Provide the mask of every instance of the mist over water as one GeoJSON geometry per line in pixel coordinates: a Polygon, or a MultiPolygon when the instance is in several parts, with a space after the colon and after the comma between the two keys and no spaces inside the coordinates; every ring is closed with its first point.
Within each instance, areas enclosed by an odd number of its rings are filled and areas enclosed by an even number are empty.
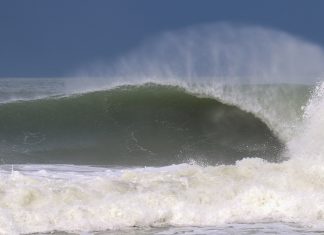
{"type": "Polygon", "coordinates": [[[177,80],[196,83],[203,82],[250,83],[272,83],[295,83],[312,84],[320,79],[324,74],[323,64],[324,60],[324,53],[321,47],[280,31],[256,26],[238,25],[225,23],[221,24],[217,23],[193,26],[182,30],[163,33],[143,42],[142,46],[119,58],[116,63],[110,65],[98,64],[79,71],[78,77],[98,77],[93,81],[110,83],[115,82],[139,82],[143,80],[158,81],[177,80]]]}

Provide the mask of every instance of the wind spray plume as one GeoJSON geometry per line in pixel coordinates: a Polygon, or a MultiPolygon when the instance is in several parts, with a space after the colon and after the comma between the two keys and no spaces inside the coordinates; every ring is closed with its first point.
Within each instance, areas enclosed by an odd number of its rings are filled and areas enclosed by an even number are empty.
{"type": "Polygon", "coordinates": [[[324,52],[321,47],[280,31],[256,26],[236,25],[225,23],[219,24],[209,24],[193,26],[185,29],[172,32],[166,32],[146,41],[139,47],[121,57],[114,63],[109,65],[99,64],[80,70],[75,81],[71,80],[70,86],[73,91],[80,92],[107,89],[124,85],[139,85],[150,82],[166,85],[179,86],[193,93],[214,98],[228,104],[237,106],[241,109],[252,113],[261,119],[285,142],[290,140],[294,136],[296,127],[300,125],[302,113],[301,106],[306,105],[311,87],[323,74],[324,52]],[[288,89],[287,86],[267,87],[256,86],[244,89],[236,84],[284,84],[311,84],[310,88],[301,87],[288,89]]]}
{"type": "MultiPolygon", "coordinates": [[[[102,77],[106,84],[116,83],[122,81],[136,83],[147,81],[159,82],[174,81],[181,81],[197,83],[208,82],[245,83],[313,83],[323,74],[324,54],[320,47],[280,31],[254,26],[236,25],[224,23],[220,24],[209,24],[194,26],[178,31],[163,33],[149,40],[144,42],[142,46],[123,56],[114,64],[109,66],[97,65],[80,72],[78,77],[102,77]]],[[[95,79],[98,83],[101,79],[95,79]]]]}

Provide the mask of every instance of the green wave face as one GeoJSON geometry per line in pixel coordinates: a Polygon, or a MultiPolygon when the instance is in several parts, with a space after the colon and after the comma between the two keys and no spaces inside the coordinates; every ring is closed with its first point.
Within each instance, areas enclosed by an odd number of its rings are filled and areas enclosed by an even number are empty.
{"type": "Polygon", "coordinates": [[[245,157],[261,157],[271,161],[277,160],[283,146],[266,125],[252,114],[243,111],[236,107],[227,105],[210,98],[198,97],[188,93],[177,87],[149,84],[141,86],[125,86],[106,91],[100,91],[74,96],[53,99],[45,99],[4,104],[0,106],[0,157],[4,163],[44,163],[75,164],[140,166],[147,165],[162,165],[185,162],[192,160],[205,162],[211,164],[232,163],[245,157]]]}

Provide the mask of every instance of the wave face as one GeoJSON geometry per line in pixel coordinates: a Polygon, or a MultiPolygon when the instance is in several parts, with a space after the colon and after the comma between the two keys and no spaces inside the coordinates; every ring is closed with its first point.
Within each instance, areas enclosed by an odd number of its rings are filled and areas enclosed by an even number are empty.
{"type": "Polygon", "coordinates": [[[265,123],[254,115],[239,108],[206,96],[202,97],[188,92],[184,89],[179,87],[153,84],[144,84],[140,86],[122,86],[114,89],[58,98],[51,98],[17,102],[0,105],[0,120],[1,158],[4,163],[51,163],[105,165],[123,165],[132,166],[176,164],[193,160],[212,164],[232,163],[245,157],[261,157],[273,161],[278,160],[283,145],[280,141],[265,123]]]}

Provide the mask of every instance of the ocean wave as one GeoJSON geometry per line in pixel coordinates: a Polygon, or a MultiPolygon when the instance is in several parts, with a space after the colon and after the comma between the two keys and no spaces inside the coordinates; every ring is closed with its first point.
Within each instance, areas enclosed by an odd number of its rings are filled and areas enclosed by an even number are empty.
{"type": "MultiPolygon", "coordinates": [[[[140,85],[126,85],[107,90],[78,94],[62,97],[58,97],[8,103],[0,105],[1,149],[1,156],[4,163],[59,163],[105,165],[164,165],[185,162],[192,159],[208,163],[233,163],[237,160],[246,157],[261,157],[271,160],[277,160],[283,147],[282,143],[270,128],[259,118],[255,115],[229,103],[225,103],[209,95],[177,86],[163,85],[149,83],[140,85]]],[[[246,92],[247,87],[240,87],[241,92],[246,92]]],[[[233,88],[227,87],[228,91],[233,92],[233,88]]]]}

